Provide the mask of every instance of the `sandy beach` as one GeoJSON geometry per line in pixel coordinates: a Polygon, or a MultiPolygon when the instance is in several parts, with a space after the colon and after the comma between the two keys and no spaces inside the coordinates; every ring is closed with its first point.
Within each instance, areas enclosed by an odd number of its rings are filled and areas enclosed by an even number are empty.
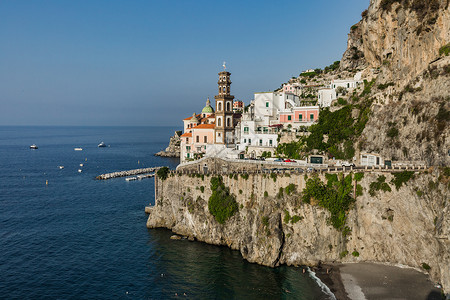
{"type": "Polygon", "coordinates": [[[335,295],[338,300],[353,300],[394,299],[398,300],[402,299],[415,300],[442,300],[441,289],[436,288],[434,283],[430,281],[427,275],[411,268],[405,268],[373,263],[353,263],[350,264],[323,265],[316,270],[316,274],[330,289],[335,295]]]}

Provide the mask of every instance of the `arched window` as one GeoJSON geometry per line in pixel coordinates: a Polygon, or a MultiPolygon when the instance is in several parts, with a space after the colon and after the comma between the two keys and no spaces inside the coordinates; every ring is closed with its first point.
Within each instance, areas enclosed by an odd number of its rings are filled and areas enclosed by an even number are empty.
{"type": "Polygon", "coordinates": [[[230,102],[227,102],[226,106],[226,110],[229,111],[231,111],[231,106],[230,102]]]}
{"type": "Polygon", "coordinates": [[[221,125],[221,118],[218,118],[217,123],[218,123],[218,127],[222,126],[221,125]]]}
{"type": "Polygon", "coordinates": [[[227,90],[228,94],[230,91],[230,87],[228,85],[227,90]]]}
{"type": "Polygon", "coordinates": [[[219,86],[219,93],[222,93],[222,88],[223,87],[219,86]]]}
{"type": "Polygon", "coordinates": [[[218,111],[222,111],[222,102],[218,102],[218,111]]]}
{"type": "Polygon", "coordinates": [[[232,126],[230,124],[230,120],[232,119],[228,118],[227,119],[227,127],[228,127],[232,126]]]}

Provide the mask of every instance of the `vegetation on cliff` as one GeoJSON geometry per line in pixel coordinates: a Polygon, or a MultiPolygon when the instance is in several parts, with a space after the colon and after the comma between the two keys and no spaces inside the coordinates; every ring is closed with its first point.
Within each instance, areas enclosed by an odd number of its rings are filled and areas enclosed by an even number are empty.
{"type": "Polygon", "coordinates": [[[167,179],[169,172],[169,168],[167,167],[163,167],[161,168],[157,171],[157,175],[160,179],[164,181],[165,180],[167,179]]]}
{"type": "Polygon", "coordinates": [[[316,203],[320,206],[328,210],[331,214],[328,220],[333,227],[342,232],[344,236],[351,230],[346,224],[347,216],[347,212],[350,208],[351,204],[355,202],[355,200],[352,196],[352,174],[345,176],[342,174],[327,176],[327,184],[321,181],[319,177],[314,176],[306,181],[306,186],[303,190],[302,200],[306,203],[316,203]]]}
{"type": "Polygon", "coordinates": [[[212,194],[209,198],[208,204],[208,208],[210,212],[215,218],[218,223],[224,224],[226,220],[235,214],[238,210],[238,205],[233,194],[231,194],[229,188],[224,185],[222,177],[218,176],[219,177],[211,177],[211,188],[212,194]]]}

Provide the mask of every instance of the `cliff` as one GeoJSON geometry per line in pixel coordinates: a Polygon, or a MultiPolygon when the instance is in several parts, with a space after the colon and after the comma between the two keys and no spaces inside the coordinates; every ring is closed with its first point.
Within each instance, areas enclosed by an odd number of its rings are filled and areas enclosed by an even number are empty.
{"type": "Polygon", "coordinates": [[[156,156],[169,157],[180,157],[180,150],[181,140],[180,135],[181,137],[181,131],[176,131],[172,137],[170,139],[169,145],[166,149],[155,154],[156,156]]]}
{"type": "Polygon", "coordinates": [[[348,40],[348,47],[342,58],[340,66],[341,71],[363,70],[363,77],[375,83],[368,97],[374,100],[369,120],[361,137],[356,143],[361,152],[378,152],[388,159],[401,160],[425,161],[431,165],[449,165],[449,156],[447,152],[450,147],[449,135],[450,105],[450,58],[449,53],[450,43],[450,13],[449,0],[371,0],[369,8],[362,13],[362,20],[351,28],[348,40]]]}
{"type": "Polygon", "coordinates": [[[449,178],[436,169],[425,173],[418,173],[398,190],[394,186],[391,182],[393,175],[387,172],[376,172],[366,173],[360,182],[363,192],[349,210],[346,224],[352,230],[346,236],[329,224],[329,211],[316,204],[314,200],[309,205],[301,200],[301,192],[305,186],[306,177],[302,174],[279,175],[253,174],[246,176],[223,176],[223,183],[236,200],[238,211],[223,224],[218,223],[208,210],[208,200],[212,194],[210,181],[213,176],[171,174],[165,181],[155,178],[156,194],[156,203],[150,210],[147,224],[148,228],[165,227],[178,234],[188,236],[207,243],[218,245],[225,245],[240,251],[243,257],[249,261],[269,266],[276,266],[281,264],[294,265],[315,265],[320,262],[387,262],[419,268],[430,266],[429,272],[433,280],[441,282],[446,290],[450,290],[450,257],[449,178]],[[368,192],[372,183],[377,181],[380,176],[385,176],[391,192],[378,191],[375,196],[370,196],[368,192]],[[291,184],[295,184],[295,189],[288,192],[286,188],[291,184]]]}

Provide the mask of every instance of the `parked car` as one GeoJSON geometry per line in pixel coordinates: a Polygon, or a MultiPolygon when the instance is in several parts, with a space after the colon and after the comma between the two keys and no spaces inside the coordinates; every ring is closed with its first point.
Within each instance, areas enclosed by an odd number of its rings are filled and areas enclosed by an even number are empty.
{"type": "Polygon", "coordinates": [[[347,161],[343,161],[341,165],[344,167],[355,167],[355,164],[347,161]]]}
{"type": "Polygon", "coordinates": [[[284,162],[289,162],[294,163],[297,161],[289,159],[285,159],[284,162]]]}
{"type": "Polygon", "coordinates": [[[283,162],[283,159],[279,158],[277,159],[275,159],[274,162],[283,162]]]}
{"type": "Polygon", "coordinates": [[[315,172],[315,169],[312,167],[308,167],[307,170],[307,172],[315,172]]]}

